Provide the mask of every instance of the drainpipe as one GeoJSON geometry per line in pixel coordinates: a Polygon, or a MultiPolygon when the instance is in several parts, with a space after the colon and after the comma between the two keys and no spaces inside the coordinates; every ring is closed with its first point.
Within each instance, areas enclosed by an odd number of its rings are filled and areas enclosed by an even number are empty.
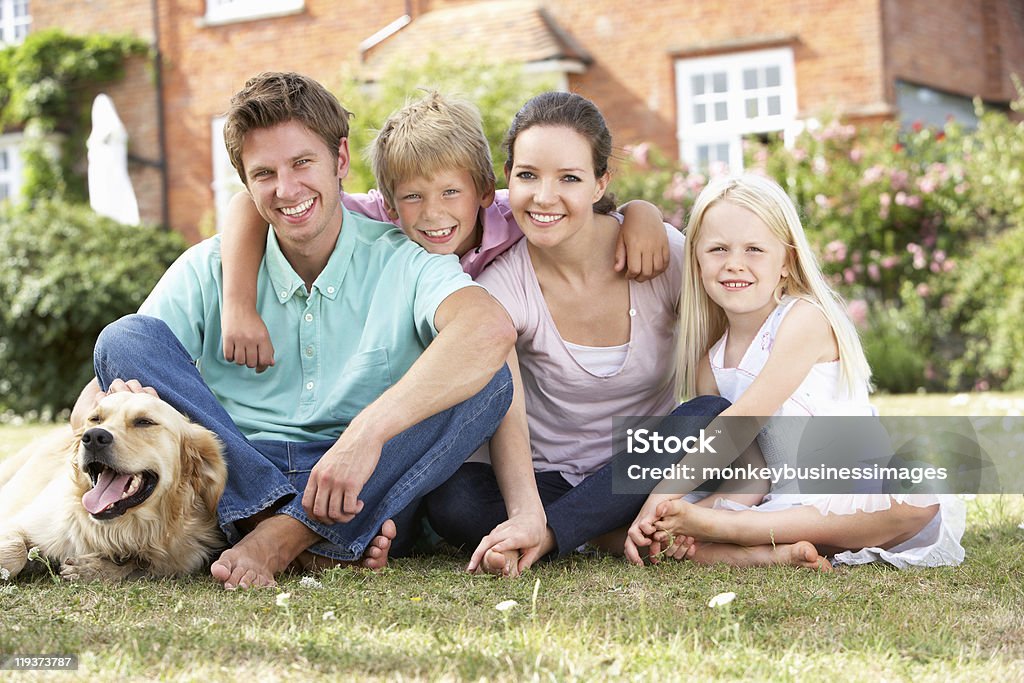
{"type": "Polygon", "coordinates": [[[152,23],[154,36],[155,58],[154,69],[156,97],[158,141],[159,149],[159,166],[161,173],[161,190],[162,204],[161,209],[162,223],[164,230],[171,230],[169,218],[169,185],[164,107],[164,97],[162,73],[162,53],[160,45],[160,29],[158,0],[151,0],[152,23]]]}

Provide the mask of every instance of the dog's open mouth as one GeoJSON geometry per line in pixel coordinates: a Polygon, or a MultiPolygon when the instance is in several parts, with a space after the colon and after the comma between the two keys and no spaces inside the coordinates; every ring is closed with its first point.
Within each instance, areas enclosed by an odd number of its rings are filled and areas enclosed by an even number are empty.
{"type": "Polygon", "coordinates": [[[121,515],[131,508],[143,503],[152,493],[159,477],[153,472],[148,470],[138,473],[121,473],[98,462],[92,462],[86,468],[93,486],[82,498],[82,503],[86,510],[96,519],[110,519],[121,515]]]}

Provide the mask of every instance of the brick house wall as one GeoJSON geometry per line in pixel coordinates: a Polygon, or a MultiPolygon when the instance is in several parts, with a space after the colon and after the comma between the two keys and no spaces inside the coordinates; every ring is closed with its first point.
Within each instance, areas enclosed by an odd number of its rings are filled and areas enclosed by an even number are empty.
{"type": "MultiPolygon", "coordinates": [[[[676,0],[546,0],[542,3],[557,24],[595,58],[586,73],[570,75],[570,88],[593,99],[605,112],[619,145],[649,140],[673,156],[678,151],[674,63],[678,59],[780,43],[792,47],[795,65],[799,116],[812,116],[826,109],[863,121],[894,116],[894,81],[900,79],[951,93],[1005,102],[1015,97],[1007,75],[1024,72],[1024,4],[1018,0],[752,0],[743,3],[683,2],[676,0]]],[[[211,120],[225,110],[229,98],[251,74],[264,70],[298,70],[333,86],[339,82],[344,64],[358,62],[360,42],[408,12],[414,17],[435,9],[456,6],[480,0],[306,0],[303,10],[292,15],[214,25],[205,22],[206,0],[157,0],[161,38],[169,223],[191,240],[197,240],[213,226],[211,120]]],[[[141,0],[50,0],[32,3],[33,31],[56,25],[70,31],[120,31],[153,39],[152,3],[141,0]]],[[[159,160],[161,154],[156,127],[156,92],[152,67],[141,60],[130,65],[126,80],[107,89],[130,132],[130,154],[140,159],[159,160]]],[[[159,221],[163,199],[159,170],[136,162],[130,165],[144,220],[159,221]]]]}

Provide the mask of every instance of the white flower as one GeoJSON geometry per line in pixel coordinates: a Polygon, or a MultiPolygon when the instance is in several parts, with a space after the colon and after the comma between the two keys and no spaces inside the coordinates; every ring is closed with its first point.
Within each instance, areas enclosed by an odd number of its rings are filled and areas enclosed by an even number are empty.
{"type": "Polygon", "coordinates": [[[712,608],[717,608],[730,604],[736,597],[736,593],[732,592],[725,592],[716,595],[709,600],[708,606],[712,608]]]}
{"type": "Polygon", "coordinates": [[[518,605],[517,601],[513,600],[505,600],[495,605],[495,609],[499,611],[504,612],[509,610],[518,605]]]}
{"type": "Polygon", "coordinates": [[[10,571],[6,568],[0,567],[0,580],[7,581],[10,579],[10,571]]]}
{"type": "Polygon", "coordinates": [[[277,594],[276,599],[276,605],[279,607],[287,607],[291,596],[291,594],[286,592],[282,592],[277,594]]]}
{"type": "Polygon", "coordinates": [[[314,578],[310,576],[303,576],[300,581],[300,586],[304,588],[319,589],[323,587],[321,582],[314,578]]]}
{"type": "Polygon", "coordinates": [[[40,550],[38,546],[33,546],[28,552],[27,556],[29,560],[36,561],[41,560],[41,555],[40,550]]]}
{"type": "Polygon", "coordinates": [[[331,620],[336,620],[335,612],[332,610],[327,610],[322,615],[322,620],[326,621],[331,620]]]}
{"type": "Polygon", "coordinates": [[[1022,522],[1022,523],[1018,525],[1019,530],[1020,529],[1024,529],[1024,522],[1022,522]]]}

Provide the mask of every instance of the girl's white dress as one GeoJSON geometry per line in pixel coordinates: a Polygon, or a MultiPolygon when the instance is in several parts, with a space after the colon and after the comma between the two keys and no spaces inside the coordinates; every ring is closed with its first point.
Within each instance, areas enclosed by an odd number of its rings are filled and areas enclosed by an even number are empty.
{"type": "MultiPolygon", "coordinates": [[[[964,550],[960,543],[965,527],[965,504],[956,495],[916,494],[891,495],[880,494],[801,495],[769,493],[758,506],[749,507],[727,500],[718,500],[716,507],[738,510],[777,511],[800,505],[814,506],[824,514],[851,514],[857,512],[872,512],[888,509],[893,501],[919,506],[939,505],[939,512],[915,537],[889,549],[869,548],[836,554],[833,564],[862,564],[882,559],[898,567],[958,565],[964,559],[964,550]]],[[[869,403],[866,385],[852,397],[842,386],[839,361],[816,364],[795,392],[774,415],[781,416],[851,415],[860,416],[877,414],[869,403]]],[[[736,367],[724,368],[724,354],[728,332],[710,349],[710,364],[721,396],[735,402],[750,386],[766,363],[780,325],[798,299],[787,296],[769,316],[736,367]]],[[[772,433],[771,424],[758,439],[768,466],[779,459],[776,450],[787,444],[794,445],[793,435],[772,433]]]]}

